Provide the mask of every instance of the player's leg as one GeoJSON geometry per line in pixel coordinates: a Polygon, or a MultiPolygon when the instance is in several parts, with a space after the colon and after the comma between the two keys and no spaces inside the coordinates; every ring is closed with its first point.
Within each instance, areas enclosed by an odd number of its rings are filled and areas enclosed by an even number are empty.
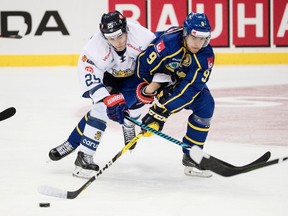
{"type": "Polygon", "coordinates": [[[79,177],[85,178],[89,178],[96,174],[99,169],[98,165],[94,163],[93,155],[94,155],[100,143],[106,128],[107,117],[106,114],[106,106],[101,102],[93,105],[93,109],[89,112],[88,117],[80,142],[79,149],[75,163],[74,161],[75,166],[75,170],[73,171],[73,175],[79,177]]]}
{"type": "MultiPolygon", "coordinates": [[[[141,82],[135,77],[131,77],[131,78],[124,80],[126,81],[121,82],[119,86],[120,90],[124,97],[129,110],[129,116],[137,120],[140,117],[144,110],[144,104],[138,101],[136,95],[136,89],[138,85],[141,82]]],[[[124,119],[124,123],[122,126],[123,135],[124,139],[124,144],[126,145],[136,136],[135,125],[130,121],[126,119],[124,119]]],[[[129,149],[131,150],[135,148],[136,144],[135,144],[129,149]]]]}
{"type": "MultiPolygon", "coordinates": [[[[193,103],[189,107],[193,112],[188,119],[186,135],[183,138],[183,142],[192,146],[196,145],[203,149],[210,127],[210,123],[213,115],[215,105],[214,100],[212,96],[206,87],[197,97],[193,103]]],[[[188,175],[204,177],[208,177],[212,176],[211,171],[204,170],[200,167],[193,161],[189,155],[189,151],[183,148],[183,155],[182,164],[185,166],[184,171],[185,174],[188,175]]]]}
{"type": "MultiPolygon", "coordinates": [[[[124,144],[127,145],[136,135],[135,124],[134,124],[130,121],[126,119],[124,119],[124,123],[122,126],[123,135],[124,139],[124,144]]],[[[142,103],[141,106],[137,105],[137,103],[135,104],[129,108],[129,116],[137,120],[137,118],[138,120],[143,112],[144,105],[142,103]]],[[[129,149],[132,150],[135,148],[137,143],[136,143],[129,149]]]]}
{"type": "Polygon", "coordinates": [[[88,120],[88,114],[86,114],[79,122],[72,132],[71,133],[67,140],[65,142],[54,148],[49,151],[49,156],[51,160],[56,161],[60,160],[73,152],[80,144],[80,143],[83,133],[85,126],[88,120]]]}

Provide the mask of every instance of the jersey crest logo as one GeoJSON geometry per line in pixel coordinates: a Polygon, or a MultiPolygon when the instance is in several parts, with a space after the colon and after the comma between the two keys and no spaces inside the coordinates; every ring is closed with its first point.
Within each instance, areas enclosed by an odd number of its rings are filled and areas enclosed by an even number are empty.
{"type": "Polygon", "coordinates": [[[103,134],[99,131],[97,131],[94,136],[94,139],[99,141],[102,135],[103,134]]]}
{"type": "Polygon", "coordinates": [[[135,72],[131,69],[121,70],[112,69],[112,73],[111,74],[115,77],[119,78],[128,77],[132,76],[134,73],[135,72]]]}
{"type": "Polygon", "coordinates": [[[156,49],[158,53],[160,53],[165,49],[165,45],[163,40],[162,40],[156,45],[156,49]]]}
{"type": "Polygon", "coordinates": [[[187,67],[191,65],[192,61],[191,55],[187,53],[183,59],[182,61],[182,65],[187,67]]]}

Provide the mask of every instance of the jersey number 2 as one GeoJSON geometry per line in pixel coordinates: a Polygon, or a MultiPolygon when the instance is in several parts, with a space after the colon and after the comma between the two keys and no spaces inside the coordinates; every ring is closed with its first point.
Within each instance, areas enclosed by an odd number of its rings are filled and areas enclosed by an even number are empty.
{"type": "Polygon", "coordinates": [[[85,76],[86,80],[87,81],[85,81],[87,86],[89,86],[93,84],[94,83],[100,83],[100,79],[98,78],[94,75],[90,74],[86,74],[85,76]]]}

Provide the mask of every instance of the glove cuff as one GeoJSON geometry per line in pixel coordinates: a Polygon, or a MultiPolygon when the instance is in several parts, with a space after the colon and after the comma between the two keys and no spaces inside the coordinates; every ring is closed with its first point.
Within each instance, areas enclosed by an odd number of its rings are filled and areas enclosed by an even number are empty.
{"type": "Polygon", "coordinates": [[[167,118],[170,116],[170,112],[167,109],[163,108],[160,107],[155,104],[149,109],[149,114],[155,118],[156,119],[160,121],[166,122],[167,118]]]}
{"type": "Polygon", "coordinates": [[[137,87],[136,92],[136,96],[139,101],[145,104],[149,104],[153,102],[154,100],[155,94],[156,96],[157,91],[154,92],[150,94],[145,93],[145,90],[148,84],[145,82],[140,83],[137,87]]]}
{"type": "Polygon", "coordinates": [[[111,107],[117,104],[120,104],[125,103],[125,99],[123,95],[121,94],[113,94],[109,96],[106,97],[106,99],[105,97],[103,101],[106,106],[111,107]]]}

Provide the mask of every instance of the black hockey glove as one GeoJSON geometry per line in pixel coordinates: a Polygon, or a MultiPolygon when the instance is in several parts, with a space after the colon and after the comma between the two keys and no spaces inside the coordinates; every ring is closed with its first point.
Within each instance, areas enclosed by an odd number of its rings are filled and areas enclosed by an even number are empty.
{"type": "MultiPolygon", "coordinates": [[[[164,124],[169,116],[170,114],[170,113],[167,109],[159,107],[155,104],[154,103],[152,107],[150,107],[149,111],[142,119],[142,123],[143,123],[152,128],[160,131],[163,129],[164,124]]],[[[143,135],[146,137],[152,136],[153,134],[154,133],[142,129],[143,135]]]]}

